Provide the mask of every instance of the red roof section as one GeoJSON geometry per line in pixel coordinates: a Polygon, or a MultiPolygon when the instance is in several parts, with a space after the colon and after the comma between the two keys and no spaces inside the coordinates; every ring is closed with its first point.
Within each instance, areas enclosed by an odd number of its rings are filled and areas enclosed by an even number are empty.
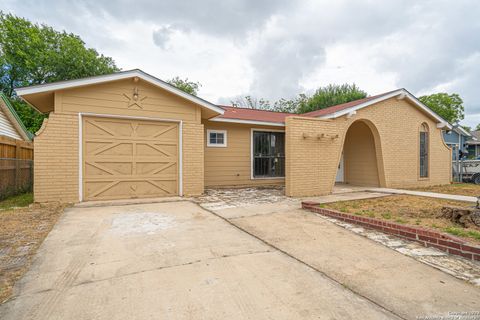
{"type": "Polygon", "coordinates": [[[287,113],[247,108],[228,106],[219,106],[225,110],[225,114],[215,117],[219,118],[236,120],[257,121],[277,123],[285,123],[285,117],[297,115],[308,117],[316,117],[323,116],[360,105],[364,103],[384,96],[399,90],[396,90],[384,93],[349,102],[310,112],[302,114],[287,113]]]}
{"type": "Polygon", "coordinates": [[[254,109],[229,106],[219,106],[225,110],[224,114],[217,117],[217,118],[230,119],[242,120],[253,121],[258,121],[278,123],[284,123],[286,117],[294,115],[296,114],[288,113],[271,111],[254,109]]]}
{"type": "Polygon", "coordinates": [[[357,100],[341,104],[318,110],[302,114],[302,116],[306,116],[317,117],[326,115],[330,114],[356,106],[361,104],[389,94],[399,90],[395,90],[393,91],[392,91],[373,96],[372,96],[357,100]]]}

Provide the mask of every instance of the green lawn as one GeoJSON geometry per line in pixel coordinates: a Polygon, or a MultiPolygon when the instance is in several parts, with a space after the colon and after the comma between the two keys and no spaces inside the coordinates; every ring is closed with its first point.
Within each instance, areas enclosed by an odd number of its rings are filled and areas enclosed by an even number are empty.
{"type": "Polygon", "coordinates": [[[0,210],[4,210],[9,209],[16,207],[25,207],[33,203],[33,193],[26,193],[14,196],[13,196],[0,201],[0,210]]]}

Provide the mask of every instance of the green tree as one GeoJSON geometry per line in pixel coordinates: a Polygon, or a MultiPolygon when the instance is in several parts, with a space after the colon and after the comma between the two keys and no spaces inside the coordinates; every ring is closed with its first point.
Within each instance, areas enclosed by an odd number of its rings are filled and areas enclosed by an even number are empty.
{"type": "Polygon", "coordinates": [[[359,88],[354,84],[341,84],[343,85],[330,84],[330,85],[323,87],[318,88],[312,96],[304,99],[299,104],[297,111],[299,113],[304,113],[326,108],[332,106],[360,99],[367,97],[367,93],[359,88]]]}
{"type": "Polygon", "coordinates": [[[111,73],[119,70],[112,59],[102,55],[92,48],[87,48],[81,38],[76,35],[64,31],[60,32],[46,25],[34,24],[27,20],[13,15],[0,12],[0,88],[11,100],[17,112],[28,129],[33,132],[37,131],[43,120],[44,116],[35,111],[15,96],[14,88],[19,87],[80,78],[111,73]]]}
{"type": "Polygon", "coordinates": [[[454,123],[464,119],[464,110],[463,101],[459,95],[455,93],[451,94],[443,93],[437,93],[433,94],[419,97],[420,101],[431,109],[444,119],[451,123],[454,123]]]}
{"type": "MultiPolygon", "coordinates": [[[[472,130],[473,129],[469,126],[463,125],[461,125],[462,128],[468,132],[471,132],[472,130]]],[[[478,128],[478,125],[477,126],[478,128]]]]}
{"type": "Polygon", "coordinates": [[[185,92],[196,96],[201,85],[199,82],[195,82],[189,81],[189,79],[188,78],[182,79],[177,76],[167,81],[170,84],[185,92]]]}
{"type": "Polygon", "coordinates": [[[475,131],[476,131],[480,130],[480,124],[477,124],[476,128],[475,126],[475,131]]]}

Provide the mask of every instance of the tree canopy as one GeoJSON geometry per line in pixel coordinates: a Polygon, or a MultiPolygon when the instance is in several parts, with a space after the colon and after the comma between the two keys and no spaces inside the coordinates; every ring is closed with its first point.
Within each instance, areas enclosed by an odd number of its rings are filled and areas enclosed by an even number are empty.
{"type": "Polygon", "coordinates": [[[185,92],[196,96],[201,85],[199,82],[195,82],[191,81],[188,78],[182,79],[178,76],[166,81],[170,84],[185,92]]]}
{"type": "Polygon", "coordinates": [[[256,109],[260,109],[280,112],[299,113],[304,113],[321,109],[340,104],[360,99],[367,97],[367,93],[359,88],[354,84],[346,84],[340,85],[334,84],[330,84],[327,86],[318,88],[312,96],[303,93],[292,99],[280,99],[272,103],[268,100],[262,98],[258,99],[250,96],[246,96],[242,98],[238,98],[232,102],[233,105],[256,109]]]}
{"type": "Polygon", "coordinates": [[[95,49],[87,48],[80,37],[71,33],[57,31],[46,25],[35,24],[23,18],[0,12],[0,88],[11,100],[17,112],[29,131],[35,132],[39,129],[44,117],[16,97],[14,93],[14,88],[19,87],[80,78],[111,73],[119,70],[112,58],[99,54],[95,49]]]}
{"type": "Polygon", "coordinates": [[[328,86],[318,88],[313,95],[307,98],[300,102],[297,112],[300,113],[304,113],[326,108],[332,106],[360,99],[367,97],[367,93],[359,88],[354,84],[343,84],[341,85],[333,84],[326,85],[328,86]]]}
{"type": "Polygon", "coordinates": [[[464,119],[464,110],[463,101],[459,95],[455,93],[451,94],[445,93],[437,93],[433,94],[419,97],[420,101],[431,109],[444,119],[451,123],[459,122],[459,121],[464,119]]]}

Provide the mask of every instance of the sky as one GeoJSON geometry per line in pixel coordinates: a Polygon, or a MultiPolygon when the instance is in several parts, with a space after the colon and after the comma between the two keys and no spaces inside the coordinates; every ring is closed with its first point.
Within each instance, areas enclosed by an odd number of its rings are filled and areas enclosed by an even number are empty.
{"type": "Polygon", "coordinates": [[[463,124],[475,127],[480,121],[480,1],[476,0],[382,0],[316,0],[205,0],[201,1],[127,0],[108,1],[100,0],[24,0],[20,1],[0,0],[0,10],[79,35],[91,47],[103,54],[112,57],[122,70],[138,68],[164,80],[177,76],[201,83],[199,96],[212,102],[227,104],[239,97],[249,95],[274,101],[280,98],[292,98],[301,93],[312,93],[316,88],[333,83],[354,83],[371,95],[404,87],[416,96],[438,92],[457,93],[463,97],[466,115],[463,124]]]}

